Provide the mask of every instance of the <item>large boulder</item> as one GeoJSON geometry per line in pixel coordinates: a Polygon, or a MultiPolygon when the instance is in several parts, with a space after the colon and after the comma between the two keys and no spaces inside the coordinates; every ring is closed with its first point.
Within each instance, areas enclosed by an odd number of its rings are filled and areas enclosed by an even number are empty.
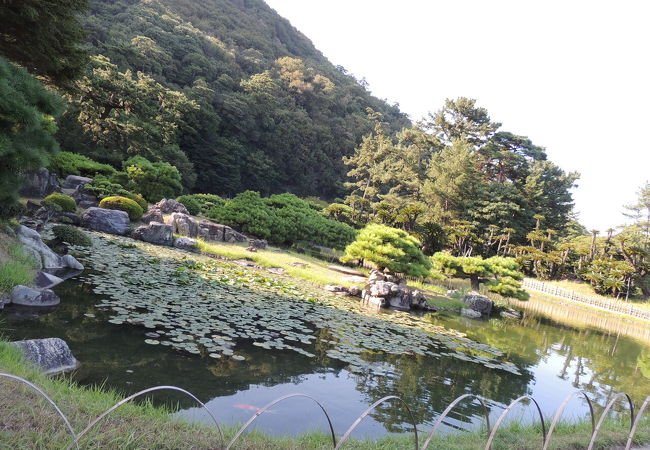
{"type": "Polygon", "coordinates": [[[84,266],[75,258],[71,255],[67,254],[62,257],[62,261],[68,269],[69,268],[78,271],[82,271],[84,270],[84,266]]]}
{"type": "Polygon", "coordinates": [[[150,206],[145,214],[140,219],[143,223],[148,224],[152,222],[164,223],[164,219],[161,211],[153,206],[150,206]]]}
{"type": "Polygon", "coordinates": [[[22,175],[24,185],[20,192],[21,196],[30,197],[42,198],[54,192],[60,192],[60,187],[56,175],[50,172],[45,168],[41,168],[37,170],[27,172],[22,175]]]}
{"type": "Polygon", "coordinates": [[[68,175],[65,180],[63,184],[63,189],[77,189],[82,186],[83,186],[92,182],[91,178],[81,176],[73,175],[68,175]]]}
{"type": "Polygon", "coordinates": [[[199,237],[206,240],[223,241],[224,231],[225,226],[204,219],[199,222],[199,237]]]}
{"type": "Polygon", "coordinates": [[[49,289],[45,289],[41,291],[24,286],[18,285],[13,288],[11,295],[11,303],[16,305],[41,307],[48,306],[54,306],[60,303],[60,299],[54,292],[49,289]]]}
{"type": "Polygon", "coordinates": [[[476,292],[470,292],[461,299],[468,307],[474,311],[478,312],[485,316],[489,316],[491,312],[493,306],[493,302],[487,297],[476,292]]]}
{"type": "Polygon", "coordinates": [[[126,234],[129,228],[130,223],[129,218],[127,213],[123,211],[92,207],[86,210],[82,218],[84,226],[90,229],[111,234],[122,235],[126,234]]]}
{"type": "Polygon", "coordinates": [[[16,236],[23,245],[24,250],[34,258],[37,269],[49,269],[58,270],[66,267],[60,256],[53,252],[42,240],[40,234],[36,231],[22,225],[16,230],[16,236]]]}
{"type": "Polygon", "coordinates": [[[224,226],[224,230],[223,241],[231,243],[239,243],[247,241],[247,237],[240,233],[227,226],[224,226]]]}
{"type": "Polygon", "coordinates": [[[249,242],[249,248],[253,248],[258,250],[262,250],[267,248],[268,244],[267,240],[261,239],[250,239],[249,242]]]}
{"type": "Polygon", "coordinates": [[[189,212],[185,206],[181,203],[175,200],[171,199],[162,199],[152,207],[159,210],[163,214],[180,213],[184,214],[189,215],[189,212]]]}
{"type": "Polygon", "coordinates": [[[181,237],[173,240],[173,247],[183,250],[190,251],[195,251],[197,246],[196,240],[191,238],[185,237],[181,237]]]}
{"type": "Polygon", "coordinates": [[[194,219],[187,214],[179,213],[172,213],[167,222],[172,228],[174,234],[178,234],[183,236],[192,237],[197,237],[199,233],[199,223],[194,219]]]}
{"type": "Polygon", "coordinates": [[[173,226],[161,223],[153,222],[151,224],[138,227],[132,232],[131,237],[137,239],[157,245],[173,246],[173,236],[172,227],[173,226]]]}
{"type": "Polygon", "coordinates": [[[38,367],[46,374],[50,375],[76,369],[79,365],[79,363],[70,350],[66,342],[58,338],[47,338],[12,342],[11,344],[21,350],[25,359],[38,367]]]}

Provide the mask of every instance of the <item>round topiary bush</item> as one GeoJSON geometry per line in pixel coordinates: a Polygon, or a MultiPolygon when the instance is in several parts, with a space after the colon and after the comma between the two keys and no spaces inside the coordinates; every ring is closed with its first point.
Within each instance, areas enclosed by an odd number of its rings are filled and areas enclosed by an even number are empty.
{"type": "Polygon", "coordinates": [[[177,198],[177,201],[185,206],[190,214],[196,216],[202,212],[201,203],[192,195],[184,195],[177,198]]]}
{"type": "Polygon", "coordinates": [[[117,196],[103,198],[99,204],[99,208],[118,210],[125,211],[129,216],[130,220],[134,221],[140,219],[144,213],[143,208],[137,203],[135,201],[125,197],[117,196]]]}
{"type": "Polygon", "coordinates": [[[83,232],[77,228],[73,226],[69,225],[57,225],[52,228],[52,231],[55,237],[61,241],[66,242],[73,245],[86,246],[92,246],[92,242],[88,236],[83,232]]]}
{"type": "Polygon", "coordinates": [[[76,212],[76,204],[75,200],[71,197],[65,194],[59,193],[53,193],[42,199],[45,201],[51,202],[60,206],[62,211],[69,212],[76,212]]]}
{"type": "Polygon", "coordinates": [[[123,196],[128,198],[136,202],[143,210],[143,211],[147,211],[148,207],[148,203],[141,194],[134,193],[128,192],[129,193],[124,193],[123,196]]]}

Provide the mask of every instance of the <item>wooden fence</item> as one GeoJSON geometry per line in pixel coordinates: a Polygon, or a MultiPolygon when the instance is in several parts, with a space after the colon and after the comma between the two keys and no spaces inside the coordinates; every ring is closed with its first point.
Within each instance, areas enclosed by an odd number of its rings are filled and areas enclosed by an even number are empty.
{"type": "Polygon", "coordinates": [[[646,320],[650,320],[650,310],[640,308],[631,303],[623,303],[620,301],[611,301],[596,296],[585,294],[562,288],[556,285],[527,278],[522,281],[522,287],[538,292],[563,299],[585,304],[607,310],[629,315],[646,320]]]}

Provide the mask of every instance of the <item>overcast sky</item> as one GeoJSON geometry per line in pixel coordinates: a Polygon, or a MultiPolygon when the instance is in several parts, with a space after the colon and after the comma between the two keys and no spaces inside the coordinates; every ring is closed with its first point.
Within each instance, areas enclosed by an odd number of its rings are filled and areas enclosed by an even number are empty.
{"type": "Polygon", "coordinates": [[[580,221],[590,229],[605,230],[623,223],[622,205],[632,203],[640,186],[650,179],[650,143],[646,136],[650,123],[650,1],[515,0],[511,1],[461,0],[266,0],[269,5],[307,36],[330,61],[345,68],[359,78],[365,77],[373,94],[399,105],[414,121],[440,108],[446,98],[471,97],[488,110],[493,121],[503,122],[503,129],[531,138],[535,144],[545,147],[550,159],[567,171],[577,171],[582,174],[574,193],[580,221]]]}

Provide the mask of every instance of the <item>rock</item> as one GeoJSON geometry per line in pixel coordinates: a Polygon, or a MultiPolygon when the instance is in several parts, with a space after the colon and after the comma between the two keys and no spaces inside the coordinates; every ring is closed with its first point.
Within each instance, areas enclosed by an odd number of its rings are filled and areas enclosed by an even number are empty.
{"type": "Polygon", "coordinates": [[[182,250],[191,251],[195,251],[196,249],[197,243],[195,239],[185,237],[181,237],[174,240],[173,245],[174,247],[182,250]]]}
{"type": "Polygon", "coordinates": [[[273,267],[267,269],[268,272],[276,274],[281,275],[285,274],[286,272],[283,268],[277,267],[273,267]]]}
{"type": "Polygon", "coordinates": [[[458,294],[458,290],[454,289],[450,289],[446,291],[446,296],[451,297],[452,297],[458,294]]]}
{"type": "Polygon", "coordinates": [[[247,247],[246,250],[250,252],[253,252],[254,253],[258,251],[256,248],[252,247],[247,247]]]}
{"type": "Polygon", "coordinates": [[[18,285],[13,288],[11,295],[11,301],[13,304],[27,306],[36,306],[40,307],[45,306],[53,306],[60,303],[60,299],[54,292],[49,289],[45,289],[41,291],[24,286],[18,285]]]}
{"type": "Polygon", "coordinates": [[[204,219],[199,222],[199,237],[200,237],[206,240],[223,241],[224,230],[225,226],[204,219]]]}
{"type": "Polygon", "coordinates": [[[162,214],[181,213],[186,215],[190,215],[187,209],[182,203],[172,199],[162,199],[152,207],[159,210],[162,214]]]}
{"type": "Polygon", "coordinates": [[[192,237],[197,237],[199,233],[199,223],[187,214],[179,213],[172,213],[167,222],[167,223],[171,225],[174,234],[178,234],[183,236],[192,237]]]}
{"type": "Polygon", "coordinates": [[[138,227],[132,232],[131,237],[157,245],[173,246],[173,236],[172,227],[173,226],[161,223],[153,222],[151,224],[138,227]]]}
{"type": "Polygon", "coordinates": [[[82,200],[78,202],[77,206],[82,209],[87,209],[93,207],[97,207],[99,203],[95,200],[82,200]]]}
{"type": "Polygon", "coordinates": [[[62,188],[67,189],[77,189],[80,187],[93,181],[91,178],[81,176],[73,175],[68,175],[63,183],[62,188]]]}
{"type": "Polygon", "coordinates": [[[356,286],[351,286],[353,287],[348,288],[348,292],[351,296],[358,297],[360,296],[362,291],[361,290],[360,288],[356,286]]]}
{"type": "Polygon", "coordinates": [[[493,302],[487,297],[476,292],[470,292],[463,297],[462,300],[469,308],[482,314],[482,315],[489,316],[491,312],[493,306],[493,302]]]}
{"type": "Polygon", "coordinates": [[[54,192],[60,192],[60,187],[56,175],[50,173],[45,167],[37,170],[27,172],[21,175],[24,181],[24,186],[20,191],[20,195],[28,197],[42,198],[54,192]]]}
{"type": "Polygon", "coordinates": [[[75,270],[80,271],[84,270],[84,266],[75,258],[71,255],[67,254],[62,257],[62,260],[66,267],[75,270]]]}
{"type": "Polygon", "coordinates": [[[49,289],[63,282],[65,280],[49,273],[45,272],[38,272],[35,277],[32,284],[37,289],[49,289]]]}
{"type": "Polygon", "coordinates": [[[289,264],[290,266],[304,268],[309,267],[309,264],[304,263],[300,262],[293,262],[289,264]]]}
{"type": "Polygon", "coordinates": [[[223,239],[224,242],[234,243],[239,242],[246,242],[247,237],[240,233],[227,226],[224,226],[224,230],[223,239]]]}
{"type": "Polygon", "coordinates": [[[53,269],[57,270],[65,267],[60,256],[55,253],[43,242],[39,233],[22,225],[17,228],[16,236],[23,245],[26,252],[34,257],[37,269],[53,269]]]}
{"type": "Polygon", "coordinates": [[[26,207],[27,215],[35,215],[41,208],[41,207],[40,203],[35,202],[29,199],[26,203],[26,207]]]}
{"type": "Polygon", "coordinates": [[[10,295],[4,294],[0,294],[0,311],[3,310],[4,306],[11,303],[11,299],[10,295]]]}
{"type": "Polygon", "coordinates": [[[348,289],[344,286],[338,285],[327,285],[323,287],[323,289],[330,292],[337,293],[343,292],[348,293],[348,289]]]}
{"type": "Polygon", "coordinates": [[[269,243],[265,240],[261,239],[250,239],[249,242],[249,248],[259,249],[262,250],[267,248],[268,244],[269,243]]]}
{"type": "Polygon", "coordinates": [[[164,219],[161,211],[154,207],[150,206],[147,211],[140,220],[146,224],[152,223],[150,222],[164,223],[164,219]]]}
{"type": "Polygon", "coordinates": [[[369,296],[364,298],[363,297],[363,302],[368,305],[380,308],[386,306],[386,300],[381,297],[377,297],[369,296]]]}
{"type": "MultiPolygon", "coordinates": [[[[407,287],[406,280],[394,274],[372,270],[368,278],[368,283],[360,293],[363,302],[368,304],[379,305],[396,308],[402,310],[409,310],[414,309],[429,310],[433,309],[428,304],[426,296],[417,290],[413,290],[407,287]]],[[[359,295],[359,288],[351,288],[347,290],[352,295],[359,295]]]]}
{"type": "Polygon", "coordinates": [[[392,290],[392,286],[397,287],[396,284],[384,281],[377,281],[371,284],[369,290],[370,295],[373,296],[385,297],[391,294],[391,292],[397,292],[392,290]]]}
{"type": "Polygon", "coordinates": [[[461,308],[461,315],[472,319],[479,319],[483,316],[482,315],[481,313],[472,309],[463,308],[462,310],[461,308]]]}
{"type": "Polygon", "coordinates": [[[38,367],[46,374],[50,375],[76,369],[80,364],[72,354],[66,342],[58,338],[47,338],[12,342],[11,345],[13,345],[21,350],[25,359],[38,367]]]}
{"type": "Polygon", "coordinates": [[[500,316],[504,318],[513,319],[521,319],[523,314],[519,311],[512,309],[509,308],[505,310],[500,312],[500,316]]]}
{"type": "Polygon", "coordinates": [[[129,218],[127,213],[123,211],[92,207],[86,210],[82,218],[84,226],[90,229],[111,234],[122,235],[126,234],[129,228],[130,223],[129,218]]]}

